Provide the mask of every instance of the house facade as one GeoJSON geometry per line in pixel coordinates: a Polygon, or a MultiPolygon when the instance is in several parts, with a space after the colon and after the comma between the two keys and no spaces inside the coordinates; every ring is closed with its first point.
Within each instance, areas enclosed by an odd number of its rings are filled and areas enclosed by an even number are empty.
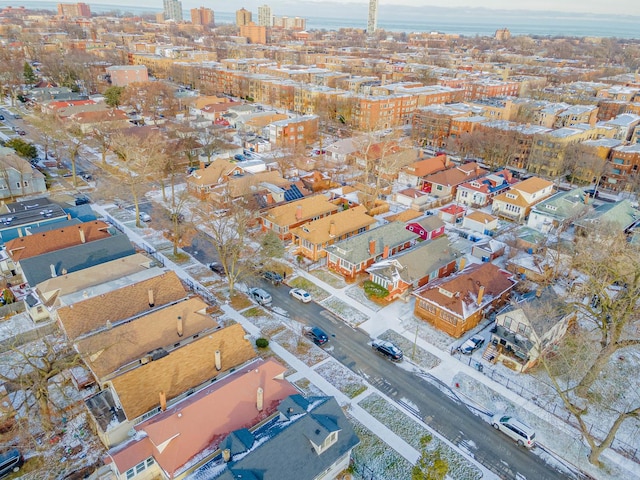
{"type": "Polygon", "coordinates": [[[42,194],[47,192],[44,174],[31,166],[31,164],[14,153],[13,149],[0,147],[0,199],[11,199],[28,195],[42,194]]]}
{"type": "Polygon", "coordinates": [[[518,182],[509,170],[505,169],[504,170],[486,175],[477,179],[459,185],[456,191],[456,202],[475,208],[480,208],[489,204],[494,197],[507,190],[513,185],[518,182]]]}
{"type": "Polygon", "coordinates": [[[532,177],[515,185],[507,191],[494,197],[492,204],[492,214],[517,222],[523,222],[527,217],[532,207],[537,203],[552,195],[554,186],[552,182],[536,177],[532,177]]]}
{"type": "Polygon", "coordinates": [[[489,311],[502,305],[509,299],[512,289],[517,283],[512,274],[490,263],[472,264],[451,277],[438,280],[416,290],[413,294],[416,298],[414,310],[414,315],[453,337],[458,338],[479,324],[489,311]]]}
{"type": "Polygon", "coordinates": [[[263,212],[259,217],[262,231],[271,231],[277,234],[281,240],[287,240],[291,239],[291,231],[305,224],[337,213],[340,209],[336,204],[330,201],[323,195],[315,195],[306,198],[271,208],[263,212]]]}
{"type": "Polygon", "coordinates": [[[425,217],[411,221],[406,224],[406,229],[418,235],[423,240],[432,240],[444,234],[445,230],[445,225],[441,218],[434,215],[430,215],[425,217]]]}

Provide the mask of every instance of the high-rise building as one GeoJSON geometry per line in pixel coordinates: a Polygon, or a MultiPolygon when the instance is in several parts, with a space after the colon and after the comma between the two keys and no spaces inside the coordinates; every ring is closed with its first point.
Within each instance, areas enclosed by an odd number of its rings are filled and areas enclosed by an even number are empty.
{"type": "Polygon", "coordinates": [[[267,27],[263,26],[259,26],[252,22],[247,25],[240,26],[240,36],[245,37],[250,43],[257,44],[267,44],[267,27]]]}
{"type": "Polygon", "coordinates": [[[258,26],[272,27],[272,16],[271,9],[267,4],[262,6],[258,7],[258,26]]]}
{"type": "Polygon", "coordinates": [[[58,15],[69,17],[91,17],[90,6],[84,3],[69,4],[59,3],[57,6],[58,11],[58,15]]]}
{"type": "Polygon", "coordinates": [[[300,31],[306,29],[306,19],[299,17],[275,16],[273,18],[272,25],[273,27],[280,28],[287,30],[293,30],[300,31]]]}
{"type": "Polygon", "coordinates": [[[378,0],[369,0],[369,8],[367,28],[367,33],[372,34],[376,31],[377,27],[378,5],[378,0]]]}
{"type": "Polygon", "coordinates": [[[244,26],[249,25],[252,21],[252,16],[251,12],[243,8],[236,12],[236,25],[239,26],[244,26]]]}
{"type": "Polygon", "coordinates": [[[211,9],[203,7],[191,9],[191,20],[192,24],[197,25],[214,25],[214,13],[211,9]]]}
{"type": "Polygon", "coordinates": [[[179,22],[183,21],[182,4],[180,0],[164,0],[164,19],[179,22]]]}

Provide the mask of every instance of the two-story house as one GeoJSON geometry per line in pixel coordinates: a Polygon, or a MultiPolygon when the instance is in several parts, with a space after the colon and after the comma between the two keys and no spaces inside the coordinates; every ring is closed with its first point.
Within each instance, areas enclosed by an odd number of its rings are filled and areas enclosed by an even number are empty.
{"type": "Polygon", "coordinates": [[[47,189],[44,174],[35,168],[27,161],[16,154],[13,149],[0,146],[0,199],[12,199],[23,196],[46,193],[47,189]]]}
{"type": "Polygon", "coordinates": [[[512,289],[517,283],[513,274],[490,263],[483,263],[470,265],[451,277],[436,280],[416,290],[413,294],[416,298],[414,313],[418,318],[428,322],[438,329],[456,338],[478,325],[488,312],[502,305],[509,299],[512,289]]]}
{"type": "Polygon", "coordinates": [[[593,199],[587,194],[584,188],[580,188],[564,192],[559,192],[532,207],[527,223],[528,226],[544,233],[548,233],[555,229],[566,226],[587,214],[590,210],[589,205],[593,204],[593,199]]]}
{"type": "Polygon", "coordinates": [[[471,162],[432,174],[424,178],[423,190],[434,196],[442,198],[447,197],[455,198],[457,187],[462,184],[469,181],[474,180],[488,173],[485,169],[481,168],[477,163],[471,162]]]}
{"type": "Polygon", "coordinates": [[[509,170],[505,169],[498,172],[492,173],[471,181],[459,185],[456,191],[456,202],[458,203],[476,208],[480,208],[489,204],[494,197],[505,191],[518,182],[509,170]]]}
{"type": "Polygon", "coordinates": [[[553,192],[553,183],[538,177],[532,177],[515,185],[507,191],[495,196],[492,203],[492,212],[494,215],[518,222],[523,221],[528,215],[533,205],[549,197],[553,192]]]}
{"type": "Polygon", "coordinates": [[[377,221],[372,217],[368,215],[364,206],[358,206],[341,211],[333,215],[318,219],[296,228],[291,231],[293,243],[297,246],[296,253],[304,256],[315,262],[327,255],[326,247],[340,241],[367,231],[377,221]]]}
{"type": "Polygon", "coordinates": [[[287,240],[291,238],[291,231],[296,228],[306,223],[320,219],[337,213],[340,209],[336,204],[330,201],[323,195],[316,195],[274,207],[262,212],[259,219],[261,225],[262,231],[272,231],[277,234],[281,240],[287,240]]]}
{"type": "Polygon", "coordinates": [[[422,188],[423,178],[434,173],[445,170],[450,167],[450,161],[446,155],[440,155],[435,157],[427,158],[417,161],[410,165],[401,168],[398,175],[398,184],[413,187],[422,188]]]}
{"type": "Polygon", "coordinates": [[[353,281],[359,273],[364,273],[368,266],[381,259],[392,257],[402,251],[414,245],[418,238],[417,234],[407,230],[402,222],[391,222],[325,247],[327,254],[327,268],[342,275],[349,281],[353,281]]]}

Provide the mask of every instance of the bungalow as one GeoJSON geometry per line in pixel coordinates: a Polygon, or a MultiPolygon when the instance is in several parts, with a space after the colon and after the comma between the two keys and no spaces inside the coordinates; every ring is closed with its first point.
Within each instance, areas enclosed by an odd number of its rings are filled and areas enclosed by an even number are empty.
{"type": "Polygon", "coordinates": [[[363,272],[377,260],[389,258],[414,245],[418,236],[404,228],[404,224],[397,222],[391,222],[381,226],[333,244],[326,247],[328,268],[342,275],[349,281],[353,281],[358,274],[363,272]]]}
{"type": "Polygon", "coordinates": [[[424,178],[424,183],[423,190],[434,196],[442,198],[446,197],[455,198],[457,187],[462,184],[478,178],[486,174],[486,170],[480,167],[477,163],[472,162],[435,173],[424,178]]]}
{"type": "Polygon", "coordinates": [[[450,161],[446,155],[439,155],[439,156],[423,159],[402,168],[401,169],[398,175],[398,184],[421,189],[423,185],[423,178],[427,176],[444,170],[450,167],[450,161]]]}
{"type": "Polygon", "coordinates": [[[291,231],[296,228],[306,223],[326,217],[337,213],[340,209],[336,204],[330,201],[324,195],[315,195],[268,209],[260,215],[259,220],[261,225],[262,231],[272,231],[278,235],[281,240],[287,240],[291,238],[291,231]]]}
{"type": "Polygon", "coordinates": [[[477,179],[459,185],[456,192],[456,202],[476,208],[480,208],[488,205],[493,198],[510,187],[518,182],[509,170],[505,169],[504,170],[486,175],[477,179]]]}
{"type": "Polygon", "coordinates": [[[541,356],[559,342],[576,320],[576,312],[570,309],[558,296],[550,286],[538,291],[523,302],[510,306],[502,313],[496,316],[496,323],[491,335],[491,342],[484,353],[483,358],[495,362],[504,359],[516,364],[520,372],[525,372],[535,366],[541,356]]]}
{"type": "Polygon", "coordinates": [[[621,201],[612,203],[604,203],[596,207],[581,219],[575,222],[576,233],[586,235],[591,232],[599,229],[605,229],[610,232],[629,232],[640,220],[640,210],[632,205],[628,198],[621,201]]]}
{"type": "Polygon", "coordinates": [[[419,235],[422,240],[432,240],[444,234],[445,229],[445,225],[441,218],[437,216],[430,215],[425,217],[411,221],[406,224],[406,229],[419,235]]]}
{"type": "Polygon", "coordinates": [[[466,332],[477,326],[488,312],[504,304],[510,296],[512,288],[518,283],[512,274],[490,263],[483,263],[468,266],[450,278],[439,279],[420,288],[413,293],[416,298],[414,313],[418,318],[428,322],[438,329],[456,338],[460,337],[466,332]]]}
{"type": "Polygon", "coordinates": [[[580,188],[569,191],[560,192],[538,203],[532,207],[527,223],[529,227],[540,231],[543,233],[548,233],[555,229],[562,228],[571,224],[588,213],[593,200],[587,193],[584,188],[580,188]]]}
{"type": "Polygon", "coordinates": [[[217,158],[209,164],[206,168],[202,168],[194,171],[187,179],[186,183],[188,192],[201,199],[206,199],[213,188],[225,182],[231,177],[244,174],[244,170],[237,165],[223,158],[217,158]]]}
{"type": "Polygon", "coordinates": [[[458,260],[461,256],[460,252],[449,244],[448,238],[441,237],[431,241],[422,243],[392,258],[383,259],[372,265],[367,270],[371,281],[387,289],[390,293],[384,300],[391,301],[436,279],[446,277],[455,271],[458,260]]]}
{"type": "Polygon", "coordinates": [[[364,232],[376,223],[375,219],[367,214],[365,206],[360,205],[308,223],[291,231],[293,244],[298,246],[296,253],[304,256],[315,262],[327,255],[325,248],[339,241],[364,232]]]}
{"type": "Polygon", "coordinates": [[[532,177],[513,186],[506,192],[501,193],[493,198],[492,207],[492,214],[517,222],[521,222],[528,216],[530,211],[533,206],[548,197],[553,193],[553,183],[538,177],[532,177]]]}

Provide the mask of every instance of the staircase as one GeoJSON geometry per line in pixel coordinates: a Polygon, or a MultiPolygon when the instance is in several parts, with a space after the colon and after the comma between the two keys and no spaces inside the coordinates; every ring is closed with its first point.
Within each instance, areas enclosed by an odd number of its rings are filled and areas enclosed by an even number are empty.
{"type": "Polygon", "coordinates": [[[496,362],[498,358],[498,351],[496,347],[497,346],[492,343],[490,343],[485,350],[482,356],[483,359],[491,363],[496,363],[496,362]]]}

